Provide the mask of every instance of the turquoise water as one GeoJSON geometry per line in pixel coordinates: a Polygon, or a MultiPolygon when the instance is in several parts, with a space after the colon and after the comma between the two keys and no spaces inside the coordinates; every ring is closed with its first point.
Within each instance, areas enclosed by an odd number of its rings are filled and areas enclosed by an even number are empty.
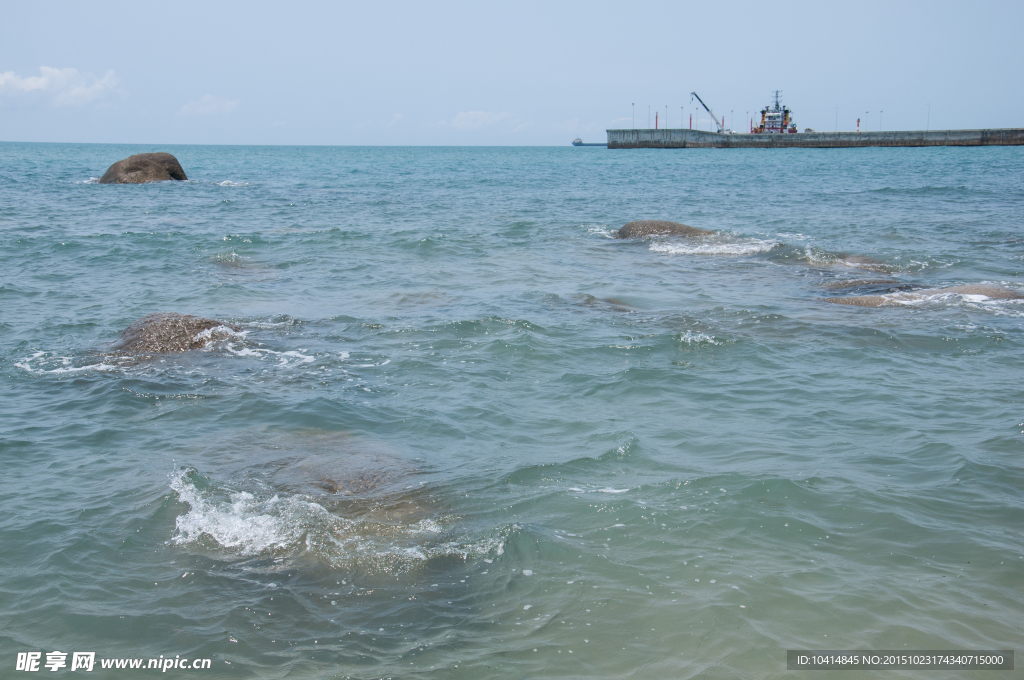
{"type": "Polygon", "coordinates": [[[983,283],[1024,291],[1024,150],[1013,148],[623,151],[583,148],[365,148],[52,145],[0,143],[0,438],[0,665],[12,674],[17,652],[94,651],[98,657],[210,657],[210,678],[787,677],[785,649],[1020,649],[1024,625],[1024,360],[1024,302],[945,293],[877,309],[830,304],[824,297],[983,283]],[[235,324],[241,331],[193,353],[139,358],[113,354],[109,346],[129,323],[157,310],[197,314],[235,324]],[[129,186],[95,184],[110,162],[153,149],[175,153],[191,181],[129,186]],[[613,232],[629,220],[670,219],[717,232],[708,239],[618,240],[613,232]],[[881,279],[895,282],[834,289],[836,282],[881,279]]]}

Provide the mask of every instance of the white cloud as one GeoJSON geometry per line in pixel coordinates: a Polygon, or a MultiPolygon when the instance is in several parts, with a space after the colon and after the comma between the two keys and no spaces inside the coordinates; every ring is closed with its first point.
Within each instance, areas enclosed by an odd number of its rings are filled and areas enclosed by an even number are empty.
{"type": "Polygon", "coordinates": [[[499,113],[479,111],[467,111],[458,113],[452,121],[452,126],[456,128],[467,130],[478,130],[484,127],[493,125],[502,121],[510,117],[510,113],[499,113]]]}
{"type": "Polygon", "coordinates": [[[179,110],[179,116],[195,116],[222,115],[226,116],[238,106],[239,100],[232,100],[207,94],[198,100],[191,100],[182,106],[179,110]]]}
{"type": "Polygon", "coordinates": [[[24,96],[41,95],[49,98],[53,106],[81,106],[100,99],[113,92],[119,81],[111,69],[100,79],[91,73],[81,73],[75,68],[57,68],[41,66],[39,76],[22,77],[10,71],[0,73],[0,95],[15,96],[24,96]]]}

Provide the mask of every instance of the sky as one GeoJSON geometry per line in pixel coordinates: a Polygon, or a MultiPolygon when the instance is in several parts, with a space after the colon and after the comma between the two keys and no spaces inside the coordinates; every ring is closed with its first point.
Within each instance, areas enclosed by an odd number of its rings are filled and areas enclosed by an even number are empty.
{"type": "Polygon", "coordinates": [[[876,129],[899,130],[1024,127],[1024,93],[1018,72],[1024,60],[1024,3],[998,2],[657,2],[402,2],[120,2],[3,2],[0,26],[0,141],[204,144],[391,145],[566,145],[575,137],[603,143],[608,128],[653,127],[657,111],[659,127],[712,127],[711,118],[689,94],[694,91],[732,128],[743,132],[778,89],[800,129],[833,130],[876,129]]]}

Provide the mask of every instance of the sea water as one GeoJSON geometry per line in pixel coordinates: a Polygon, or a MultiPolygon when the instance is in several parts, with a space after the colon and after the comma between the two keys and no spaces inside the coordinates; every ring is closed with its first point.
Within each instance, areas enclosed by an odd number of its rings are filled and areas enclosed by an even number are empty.
{"type": "Polygon", "coordinates": [[[983,283],[1024,292],[1024,152],[1019,148],[791,150],[611,150],[592,148],[381,148],[15,144],[0,144],[0,657],[7,678],[20,652],[92,651],[102,658],[210,658],[209,678],[784,677],[786,649],[1020,649],[1024,627],[1024,302],[945,292],[874,309],[837,305],[824,298],[983,283]],[[127,325],[152,312],[197,314],[230,323],[198,352],[126,357],[110,347],[127,325]],[[95,181],[117,159],[155,149],[176,154],[189,181],[102,186],[95,181]],[[616,239],[617,228],[636,219],[670,219],[715,232],[706,238],[616,239]]]}

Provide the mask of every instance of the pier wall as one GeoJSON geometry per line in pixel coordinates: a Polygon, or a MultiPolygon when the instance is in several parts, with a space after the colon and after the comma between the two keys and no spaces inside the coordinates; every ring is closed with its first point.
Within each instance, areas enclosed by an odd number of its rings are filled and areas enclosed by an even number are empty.
{"type": "Polygon", "coordinates": [[[1003,129],[867,132],[825,132],[773,134],[727,134],[685,129],[643,129],[607,130],[608,149],[635,148],[828,148],[883,147],[958,146],[1024,145],[1024,128],[1003,129]]]}

